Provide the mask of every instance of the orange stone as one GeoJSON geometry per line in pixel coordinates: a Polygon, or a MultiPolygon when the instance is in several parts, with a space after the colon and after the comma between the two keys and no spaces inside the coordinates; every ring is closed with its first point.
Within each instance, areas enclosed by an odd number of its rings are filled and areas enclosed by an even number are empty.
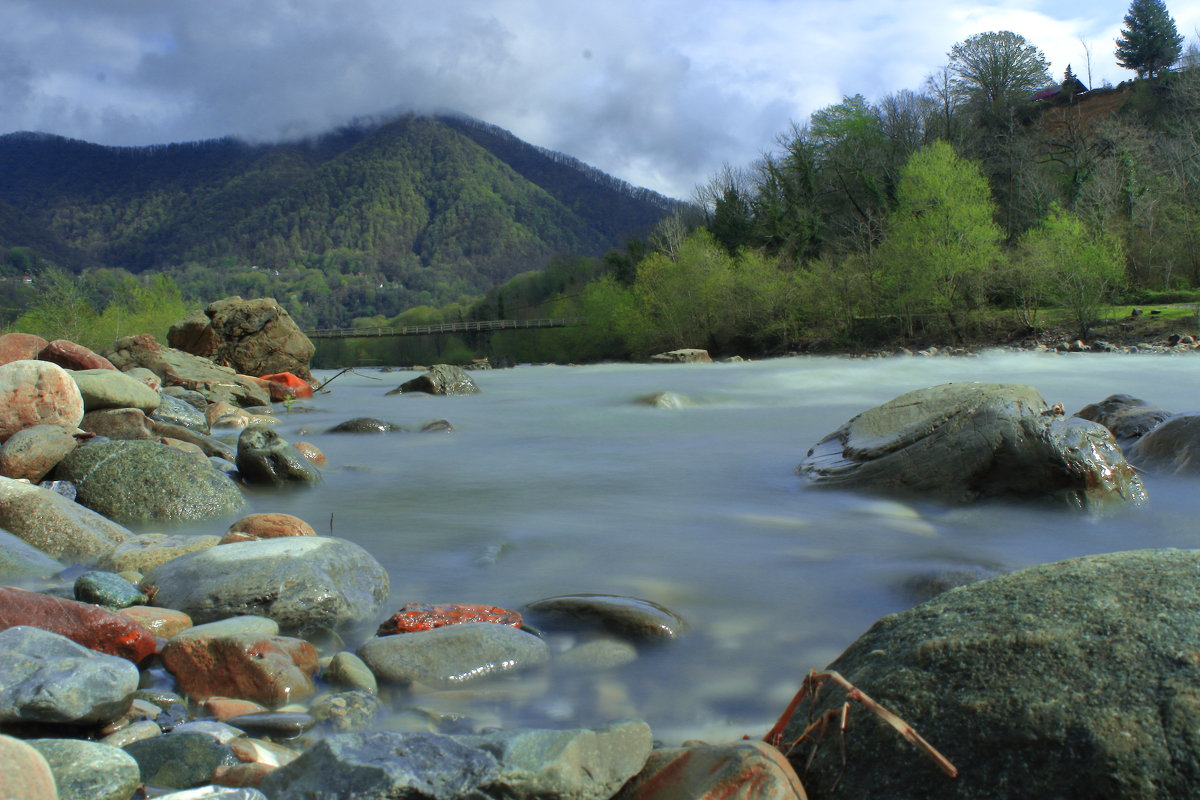
{"type": "Polygon", "coordinates": [[[406,603],[399,611],[380,626],[377,632],[379,636],[426,631],[449,625],[479,622],[486,622],[521,627],[522,618],[519,612],[483,605],[450,603],[444,604],[406,603]]]}
{"type": "Polygon", "coordinates": [[[269,390],[274,401],[284,400],[288,396],[298,399],[307,399],[313,396],[312,386],[302,379],[289,372],[262,375],[261,379],[270,383],[269,390]]]}
{"type": "Polygon", "coordinates": [[[90,649],[127,659],[139,664],[159,650],[155,638],[148,630],[127,616],[91,604],[9,587],[0,587],[0,630],[23,625],[38,628],[62,635],[90,649]]]}
{"type": "Polygon", "coordinates": [[[304,442],[296,442],[292,446],[312,463],[317,466],[327,466],[327,458],[323,452],[318,448],[310,443],[304,442]]]}
{"type": "Polygon", "coordinates": [[[312,696],[316,692],[312,677],[318,669],[318,653],[308,641],[291,637],[244,635],[206,636],[192,635],[171,641],[162,649],[163,664],[175,677],[180,689],[198,703],[215,695],[249,700],[272,708],[312,696]]]}
{"type": "Polygon", "coordinates": [[[117,613],[129,618],[141,625],[154,635],[163,638],[170,638],[192,627],[194,623],[188,614],[177,610],[138,605],[119,609],[117,613]]]}
{"type": "Polygon", "coordinates": [[[243,517],[232,524],[218,544],[222,544],[292,536],[316,536],[315,531],[308,523],[294,516],[281,513],[255,513],[243,517]]]}
{"type": "Polygon", "coordinates": [[[258,703],[248,700],[218,696],[213,696],[204,701],[205,711],[222,722],[240,715],[262,713],[269,711],[266,707],[258,703]]]}

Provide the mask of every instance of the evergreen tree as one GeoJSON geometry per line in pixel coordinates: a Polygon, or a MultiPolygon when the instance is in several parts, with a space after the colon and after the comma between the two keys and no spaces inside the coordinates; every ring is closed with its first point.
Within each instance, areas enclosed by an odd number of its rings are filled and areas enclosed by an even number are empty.
{"type": "Polygon", "coordinates": [[[1136,71],[1139,78],[1153,78],[1180,59],[1183,38],[1177,31],[1174,20],[1170,17],[1162,0],[1133,0],[1128,13],[1124,17],[1125,27],[1117,42],[1116,55],[1119,66],[1136,71]]]}

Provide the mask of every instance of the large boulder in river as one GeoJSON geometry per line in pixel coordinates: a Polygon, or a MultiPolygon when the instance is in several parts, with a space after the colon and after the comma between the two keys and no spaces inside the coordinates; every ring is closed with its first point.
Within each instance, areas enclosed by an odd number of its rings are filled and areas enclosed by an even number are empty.
{"type": "Polygon", "coordinates": [[[181,556],[148,571],[140,586],[154,594],[154,605],[185,611],[197,624],[243,615],[265,616],[275,620],[284,632],[301,634],[322,629],[338,629],[369,622],[374,624],[389,594],[389,578],[383,567],[364,549],[350,541],[328,537],[303,536],[277,538],[220,545],[181,556]]]}
{"type": "Polygon", "coordinates": [[[148,369],[161,379],[163,386],[176,386],[199,392],[210,402],[223,401],[242,406],[261,406],[270,404],[270,392],[254,379],[237,373],[231,368],[219,365],[210,360],[169,347],[163,346],[147,333],[118,339],[104,355],[120,370],[127,371],[137,367],[148,369]]]}
{"type": "Polygon", "coordinates": [[[1098,403],[1089,404],[1077,412],[1074,416],[1102,424],[1111,431],[1119,443],[1124,444],[1130,443],[1148,432],[1173,414],[1171,412],[1153,405],[1144,400],[1125,394],[1115,394],[1098,403]]]}
{"type": "MultiPolygon", "coordinates": [[[[843,754],[833,727],[805,775],[808,747],[797,748],[791,758],[812,796],[835,798],[1107,798],[1194,797],[1200,784],[1200,654],[1200,551],[1144,550],[1085,557],[1034,567],[949,591],[910,610],[881,619],[828,667],[906,721],[958,768],[958,779],[948,779],[892,728],[852,701],[843,754]]],[[[807,702],[798,708],[783,736],[788,743],[799,736],[810,715],[807,702]]],[[[828,687],[820,693],[817,711],[840,709],[847,693],[828,687]]]]}
{"type": "Polygon", "coordinates": [[[247,426],[239,436],[236,457],[238,472],[246,483],[279,487],[317,483],[323,479],[321,473],[309,460],[272,428],[265,425],[253,424],[247,426]]]}
{"type": "Polygon", "coordinates": [[[167,335],[170,346],[228,365],[239,373],[257,377],[269,374],[288,372],[308,381],[312,380],[309,364],[316,349],[287,312],[273,298],[245,299],[236,296],[212,302],[201,314],[194,313],[173,326],[167,335]]]}
{"type": "Polygon", "coordinates": [[[77,448],[58,465],[54,474],[57,479],[71,481],[77,485],[77,502],[119,523],[159,520],[195,520],[231,514],[242,507],[245,501],[239,488],[230,478],[204,461],[159,442],[139,440],[117,441],[93,441],[77,448]]]}
{"type": "Polygon", "coordinates": [[[388,395],[417,392],[438,395],[463,395],[480,393],[479,389],[467,373],[461,367],[444,364],[433,365],[425,374],[404,383],[396,389],[388,392],[388,395]]]}
{"type": "Polygon", "coordinates": [[[958,504],[994,498],[1060,501],[1075,507],[1098,507],[1113,501],[1143,502],[1145,488],[1105,427],[1082,419],[1062,417],[1060,410],[1050,409],[1034,388],[1017,384],[953,383],[912,391],[858,415],[814,445],[797,471],[815,484],[903,495],[916,494],[958,504]]]}
{"type": "Polygon", "coordinates": [[[1128,448],[1128,460],[1141,469],[1154,473],[1200,475],[1200,413],[1193,412],[1170,417],[1146,433],[1128,448]]]}

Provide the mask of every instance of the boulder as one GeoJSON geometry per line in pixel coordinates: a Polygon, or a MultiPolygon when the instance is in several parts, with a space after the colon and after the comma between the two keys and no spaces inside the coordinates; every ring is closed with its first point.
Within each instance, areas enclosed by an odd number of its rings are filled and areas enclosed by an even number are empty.
{"type": "Polygon", "coordinates": [[[689,397],[673,392],[660,392],[636,397],[634,402],[639,405],[668,409],[677,409],[689,407],[695,404],[689,397]]]}
{"type": "Polygon", "coordinates": [[[67,371],[49,362],[30,360],[19,360],[0,365],[0,444],[18,431],[36,425],[47,424],[77,427],[83,416],[83,400],[78,388],[67,371]]]}
{"type": "Polygon", "coordinates": [[[388,392],[389,395],[418,392],[436,395],[465,395],[481,393],[479,389],[468,374],[460,367],[444,364],[436,364],[420,376],[402,384],[398,388],[388,392]]]}
{"type": "Polygon", "coordinates": [[[1124,457],[1110,432],[1100,424],[1077,418],[1063,418],[1059,410],[1049,408],[1033,387],[1012,384],[952,383],[912,391],[858,415],[816,444],[796,470],[813,484],[901,495],[921,495],[956,504],[996,498],[1048,501],[1089,508],[1119,503],[1141,503],[1146,499],[1142,483],[1124,457]]]}
{"type": "Polygon", "coordinates": [[[118,522],[203,519],[233,513],[246,503],[241,491],[231,479],[208,464],[161,443],[146,441],[96,441],[76,448],[55,470],[56,478],[76,483],[78,502],[118,522]]]}
{"type": "Polygon", "coordinates": [[[238,472],[247,483],[280,487],[295,484],[310,484],[322,481],[321,472],[310,461],[273,429],[264,425],[254,424],[246,427],[239,436],[236,457],[238,472]]]}
{"type": "Polygon", "coordinates": [[[711,363],[712,359],[707,350],[694,348],[682,348],[650,356],[649,360],[653,363],[711,363]]]}
{"type": "Polygon", "coordinates": [[[119,369],[125,371],[138,367],[146,368],[159,377],[164,387],[175,386],[198,392],[210,401],[222,400],[241,406],[267,405],[270,401],[269,392],[253,379],[238,374],[231,368],[219,365],[208,359],[169,347],[164,347],[147,333],[117,340],[104,355],[119,369]]]}
{"type": "Polygon", "coordinates": [[[68,340],[60,339],[49,343],[38,353],[37,359],[50,362],[69,370],[85,370],[102,369],[115,371],[116,367],[104,357],[84,346],[68,340]]]}
{"type": "Polygon", "coordinates": [[[317,670],[317,651],[310,643],[298,638],[245,634],[241,635],[182,637],[167,644],[162,651],[163,664],[175,677],[181,690],[197,703],[216,695],[238,698],[273,707],[304,700],[316,693],[312,678],[317,670]]]}
{"type": "Polygon", "coordinates": [[[182,555],[217,545],[221,537],[211,535],[146,533],[148,534],[130,534],[126,540],[98,559],[97,564],[99,568],[115,572],[130,571],[144,572],[152,568],[182,555]]]}
{"type": "Polygon", "coordinates": [[[237,372],[256,377],[274,373],[291,373],[305,381],[312,381],[312,376],[308,366],[316,349],[287,312],[273,298],[244,299],[235,296],[213,302],[202,312],[207,320],[207,329],[195,313],[172,327],[168,335],[168,342],[174,347],[229,365],[237,372]]]}
{"type": "MultiPolygon", "coordinates": [[[[1111,799],[1192,796],[1200,776],[1200,629],[1194,623],[1200,608],[1200,551],[1143,550],[1084,557],[1030,568],[949,591],[910,610],[881,619],[829,666],[874,700],[904,719],[958,768],[958,779],[950,780],[891,727],[852,700],[844,753],[831,740],[818,750],[806,774],[808,747],[799,747],[790,757],[810,793],[823,797],[1019,798],[1030,797],[1102,797],[1111,799]]],[[[784,742],[798,738],[811,713],[803,702],[783,733],[784,742]]],[[[828,688],[821,692],[815,712],[841,708],[847,693],[828,688]]]]}
{"type": "Polygon", "coordinates": [[[1075,417],[1099,423],[1109,429],[1120,444],[1126,445],[1137,439],[1171,416],[1171,412],[1126,394],[1115,394],[1098,403],[1091,404],[1076,412],[1075,417]]]}
{"type": "Polygon", "coordinates": [[[54,491],[7,478],[0,478],[0,526],[52,557],[68,562],[94,563],[133,535],[128,529],[54,491]]]}
{"type": "Polygon", "coordinates": [[[74,371],[70,373],[79,388],[84,404],[85,413],[96,410],[114,408],[118,409],[135,408],[149,414],[160,406],[161,399],[160,394],[142,382],[114,369],[88,369],[74,371]]]}
{"type": "Polygon", "coordinates": [[[121,716],[129,706],[139,681],[139,669],[126,659],[93,651],[61,635],[33,627],[19,626],[0,631],[0,725],[18,723],[45,723],[71,725],[103,724],[121,716]]]}
{"type": "Polygon", "coordinates": [[[302,535],[222,545],[181,556],[149,571],[140,584],[143,591],[155,592],[153,604],[186,612],[199,624],[247,614],[271,617],[288,633],[347,628],[376,618],[389,594],[389,578],[383,567],[361,547],[345,540],[302,535]]]}
{"type": "Polygon", "coordinates": [[[9,437],[0,448],[0,476],[17,479],[23,479],[37,483],[79,444],[78,429],[58,425],[36,425],[21,430],[9,437]]]}
{"type": "Polygon", "coordinates": [[[0,365],[21,360],[36,360],[40,352],[48,343],[44,338],[33,334],[19,333],[0,334],[0,365]]]}
{"type": "Polygon", "coordinates": [[[1170,417],[1153,428],[1142,436],[1128,448],[1128,460],[1139,468],[1152,473],[1190,475],[1200,474],[1200,413],[1192,412],[1170,417]]]}

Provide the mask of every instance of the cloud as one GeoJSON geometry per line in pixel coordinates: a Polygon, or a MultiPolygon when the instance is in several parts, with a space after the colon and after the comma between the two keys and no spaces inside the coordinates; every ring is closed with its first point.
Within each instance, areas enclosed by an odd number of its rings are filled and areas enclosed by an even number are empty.
{"type": "MultiPolygon", "coordinates": [[[[574,156],[632,182],[683,197],[724,163],[744,165],[769,148],[792,120],[803,121],[815,110],[856,92],[874,100],[891,91],[919,88],[925,76],[942,65],[952,43],[986,30],[1012,29],[1045,50],[1059,76],[1069,62],[1084,79],[1089,44],[1095,82],[1129,77],[1113,65],[1112,46],[1127,7],[1125,0],[966,0],[844,0],[834,3],[776,0],[608,0],[604,3],[569,4],[547,0],[360,0],[352,4],[325,0],[211,0],[205,3],[145,3],[138,0],[6,0],[0,18],[0,130],[40,130],[107,144],[146,144],[234,135],[263,140],[317,133],[361,116],[384,112],[457,110],[501,126],[530,141],[574,156]]],[[[1175,12],[1181,33],[1191,34],[1200,22],[1200,11],[1175,12]]]]}

